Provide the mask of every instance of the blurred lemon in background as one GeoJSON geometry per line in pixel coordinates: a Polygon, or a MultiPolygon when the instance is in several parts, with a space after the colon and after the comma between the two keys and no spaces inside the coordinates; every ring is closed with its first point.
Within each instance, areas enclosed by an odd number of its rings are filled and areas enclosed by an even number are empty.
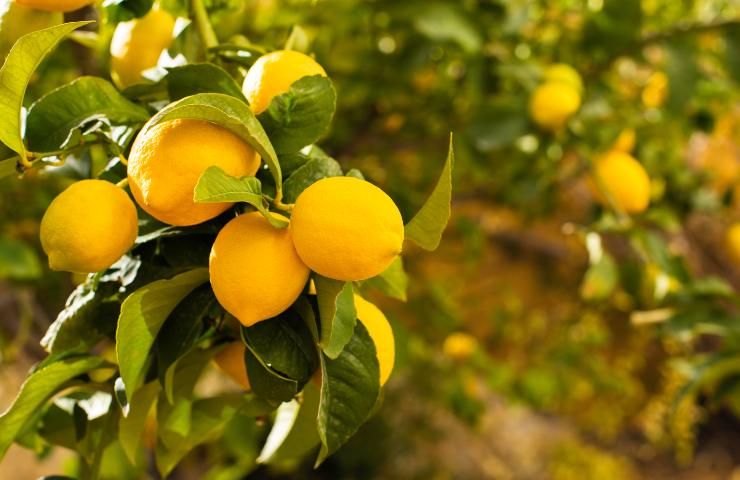
{"type": "Polygon", "coordinates": [[[566,123],[579,109],[581,102],[581,98],[578,90],[569,84],[558,81],[556,82],[548,82],[537,87],[530,98],[529,109],[530,115],[533,121],[540,127],[546,130],[555,131],[561,129],[566,123]]]}
{"type": "Polygon", "coordinates": [[[214,362],[219,369],[245,390],[251,389],[247,374],[245,362],[244,358],[246,349],[245,345],[241,341],[236,341],[225,346],[214,358],[214,362]]]}
{"type": "Polygon", "coordinates": [[[51,12],[68,12],[73,11],[94,3],[94,0],[13,0],[18,4],[40,10],[51,12]]]}
{"type": "MultiPolygon", "coordinates": [[[[594,171],[598,188],[604,189],[610,200],[614,202],[617,208],[627,213],[640,213],[646,209],[650,200],[650,179],[644,168],[637,160],[627,153],[613,150],[604,155],[596,161],[594,171]]],[[[604,196],[599,194],[603,203],[608,203],[604,196]]]]}

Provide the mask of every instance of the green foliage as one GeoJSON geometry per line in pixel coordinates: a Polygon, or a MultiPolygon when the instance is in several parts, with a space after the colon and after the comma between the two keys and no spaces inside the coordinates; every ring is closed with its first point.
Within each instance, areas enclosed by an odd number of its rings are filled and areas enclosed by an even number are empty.
{"type": "Polygon", "coordinates": [[[325,355],[332,359],[336,359],[353,336],[357,319],[354,301],[354,290],[351,282],[343,282],[326,278],[315,274],[314,281],[316,287],[317,299],[321,329],[320,345],[325,355]]]}

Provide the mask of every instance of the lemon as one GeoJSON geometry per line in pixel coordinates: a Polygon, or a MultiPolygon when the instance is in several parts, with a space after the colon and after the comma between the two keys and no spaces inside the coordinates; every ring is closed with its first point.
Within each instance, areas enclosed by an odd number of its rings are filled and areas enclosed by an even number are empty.
{"type": "Polygon", "coordinates": [[[302,53],[289,50],[282,50],[269,53],[259,58],[249,70],[244,81],[242,89],[254,113],[258,114],[266,110],[274,97],[288,92],[292,84],[303,77],[318,75],[326,76],[324,69],[312,58],[302,53]]]}
{"type": "Polygon", "coordinates": [[[328,278],[347,281],[365,280],[382,273],[401,252],[404,235],[404,228],[401,214],[392,200],[379,188],[366,181],[351,177],[331,177],[317,181],[300,194],[293,209],[290,228],[298,255],[310,269],[328,278]]]}
{"type": "Polygon", "coordinates": [[[14,0],[17,4],[40,10],[51,12],[68,12],[77,10],[87,5],[94,3],[94,0],[14,0]]]}
{"type": "Polygon", "coordinates": [[[537,125],[546,130],[554,131],[562,128],[568,120],[576,113],[580,106],[581,100],[579,92],[574,87],[562,82],[546,82],[535,89],[530,99],[529,108],[531,117],[537,125]]]}
{"type": "Polygon", "coordinates": [[[150,128],[145,127],[135,140],[128,162],[128,177],[130,187],[135,199],[144,210],[162,222],[178,226],[186,226],[201,223],[218,215],[230,207],[231,203],[194,203],[193,198],[194,189],[201,175],[209,166],[216,165],[229,174],[237,177],[254,175],[259,167],[260,157],[247,143],[227,129],[202,120],[180,119],[158,124],[150,128]]]}
{"type": "Polygon", "coordinates": [[[230,221],[219,233],[213,245],[210,256],[209,269],[212,288],[220,304],[244,325],[248,326],[273,317],[285,311],[298,297],[308,281],[309,270],[299,258],[294,248],[289,229],[276,229],[259,213],[253,212],[241,215],[230,221]]]}
{"type": "Polygon", "coordinates": [[[734,223],[727,231],[725,241],[729,252],[731,256],[736,262],[740,263],[740,223],[734,223]]]}
{"type": "Polygon", "coordinates": [[[225,346],[214,358],[214,362],[219,369],[245,390],[251,389],[247,374],[244,357],[246,348],[242,342],[234,342],[225,346]]]}
{"type": "MultiPolygon", "coordinates": [[[[604,189],[608,195],[618,208],[627,213],[640,213],[646,209],[650,200],[650,179],[644,168],[637,160],[627,153],[616,151],[610,151],[596,161],[594,173],[595,173],[597,185],[604,189]]],[[[606,204],[606,199],[602,199],[606,204]]]]}
{"type": "Polygon", "coordinates": [[[545,71],[544,76],[545,82],[558,82],[563,83],[572,87],[580,94],[584,89],[583,82],[580,75],[572,66],[562,63],[550,65],[545,71]]]}
{"type": "Polygon", "coordinates": [[[12,46],[20,37],[34,31],[47,28],[63,23],[63,15],[58,12],[49,12],[41,11],[25,7],[10,0],[0,0],[0,63],[7,54],[12,46]]]}
{"type": "Polygon", "coordinates": [[[636,133],[634,129],[630,128],[625,128],[627,129],[622,130],[616,139],[611,149],[614,150],[620,151],[625,153],[629,153],[633,151],[636,143],[636,133]]]}
{"type": "Polygon", "coordinates": [[[463,361],[469,358],[478,349],[478,343],[476,339],[469,334],[462,332],[455,332],[446,337],[443,343],[443,353],[447,356],[455,360],[463,361]]]}
{"type": "Polygon", "coordinates": [[[110,45],[111,65],[111,75],[114,81],[121,89],[142,80],[142,72],[156,66],[163,50],[167,49],[173,40],[174,18],[167,12],[158,8],[153,8],[144,17],[120,23],[116,26],[110,45]]]}
{"type": "Polygon", "coordinates": [[[354,300],[358,318],[368,331],[369,335],[375,345],[380,371],[380,385],[383,386],[389,378],[393,368],[395,359],[395,348],[393,332],[389,322],[383,313],[377,306],[366,300],[358,295],[354,295],[354,300]]]}
{"type": "Polygon", "coordinates": [[[665,101],[668,94],[668,78],[666,74],[660,71],[654,73],[649,77],[646,85],[642,92],[641,97],[644,105],[651,108],[659,108],[665,101]]]}
{"type": "Polygon", "coordinates": [[[40,237],[42,246],[49,258],[50,269],[80,273],[89,273],[104,270],[117,261],[133,244],[136,238],[138,229],[137,212],[135,206],[126,193],[111,183],[100,180],[82,180],[71,185],[53,200],[43,216],[40,228],[40,237]]]}

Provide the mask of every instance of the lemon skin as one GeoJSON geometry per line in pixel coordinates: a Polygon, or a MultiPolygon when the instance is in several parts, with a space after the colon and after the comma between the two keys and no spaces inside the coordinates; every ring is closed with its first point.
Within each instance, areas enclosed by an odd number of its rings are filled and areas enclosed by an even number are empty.
{"type": "Polygon", "coordinates": [[[209,270],[212,288],[220,304],[244,325],[249,326],[276,316],[289,308],[296,300],[306,285],[310,273],[308,268],[299,258],[294,248],[289,229],[276,229],[258,211],[241,215],[230,221],[219,233],[212,247],[209,262],[209,270]]]}
{"type": "Polygon", "coordinates": [[[225,346],[214,358],[214,362],[219,369],[245,390],[252,390],[248,379],[244,357],[246,348],[242,342],[233,342],[225,346]]]}
{"type": "Polygon", "coordinates": [[[302,192],[297,199],[292,214],[290,227],[298,255],[310,269],[328,278],[346,281],[364,280],[382,273],[401,252],[404,238],[404,229],[402,217],[396,205],[381,189],[366,181],[350,177],[331,177],[317,181],[302,192]]]}
{"type": "Polygon", "coordinates": [[[546,82],[561,82],[574,88],[579,94],[582,93],[584,88],[582,79],[580,75],[572,66],[562,63],[550,65],[544,72],[544,78],[546,82]]]}
{"type": "Polygon", "coordinates": [[[162,222],[177,226],[186,226],[198,224],[215,217],[230,207],[232,203],[203,203],[197,204],[193,201],[194,189],[202,173],[210,166],[218,166],[228,174],[239,177],[254,175],[259,167],[260,157],[247,143],[227,129],[202,120],[179,119],[158,124],[150,128],[145,127],[135,140],[128,160],[128,175],[129,185],[136,201],[146,212],[162,222]]]}
{"type": "MultiPolygon", "coordinates": [[[[648,207],[650,199],[650,179],[645,169],[637,160],[627,153],[616,151],[610,151],[596,161],[594,172],[597,184],[604,188],[618,208],[627,213],[641,213],[648,207]]],[[[604,204],[608,203],[606,199],[600,198],[604,204]]]]}
{"type": "Polygon", "coordinates": [[[137,211],[134,204],[125,192],[111,183],[100,180],[82,180],[71,185],[53,200],[42,218],[40,229],[41,244],[49,259],[49,265],[52,270],[86,273],[97,272],[108,268],[120,258],[133,244],[136,238],[138,229],[137,211]]]}
{"type": "Polygon", "coordinates": [[[395,360],[395,343],[392,329],[386,317],[378,307],[358,295],[354,295],[354,299],[357,316],[367,330],[375,346],[379,364],[380,376],[380,386],[385,385],[392,372],[395,360]]]}
{"type": "Polygon", "coordinates": [[[579,92],[574,87],[562,82],[548,82],[537,87],[530,98],[529,109],[531,118],[537,125],[543,129],[551,131],[555,131],[564,127],[566,123],[578,110],[580,106],[581,100],[579,92]]]}
{"type": "Polygon", "coordinates": [[[258,114],[266,110],[274,97],[288,92],[292,84],[303,77],[318,75],[326,76],[324,69],[312,58],[302,53],[288,50],[282,50],[269,53],[259,58],[249,70],[245,78],[242,89],[254,113],[258,114]]]}
{"type": "Polygon", "coordinates": [[[68,12],[73,11],[94,3],[94,0],[14,0],[17,4],[40,10],[51,12],[68,12]]]}
{"type": "Polygon", "coordinates": [[[22,36],[34,31],[44,29],[63,23],[63,15],[58,12],[51,12],[41,11],[23,6],[10,0],[0,0],[0,61],[6,56],[15,42],[22,36]]]}
{"type": "Polygon", "coordinates": [[[163,10],[154,7],[144,17],[120,23],[116,26],[110,45],[111,67],[111,77],[119,88],[124,88],[142,80],[142,72],[156,66],[162,51],[168,48],[172,43],[175,20],[170,14],[163,10]]]}

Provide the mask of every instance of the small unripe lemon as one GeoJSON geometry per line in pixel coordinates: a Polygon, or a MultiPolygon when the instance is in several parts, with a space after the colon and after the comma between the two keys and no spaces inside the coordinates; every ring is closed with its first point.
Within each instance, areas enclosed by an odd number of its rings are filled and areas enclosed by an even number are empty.
{"type": "Polygon", "coordinates": [[[368,331],[369,335],[375,344],[376,352],[379,364],[380,376],[380,385],[383,386],[389,378],[393,369],[395,358],[395,346],[393,332],[389,322],[380,309],[376,306],[358,295],[354,295],[354,299],[357,316],[368,331]]]}
{"type": "Polygon", "coordinates": [[[212,247],[209,264],[210,279],[213,290],[220,304],[244,325],[249,326],[276,316],[289,308],[296,300],[306,285],[310,273],[308,268],[299,258],[293,245],[290,229],[276,229],[258,211],[241,215],[230,221],[219,233],[212,247]]]}
{"type": "Polygon", "coordinates": [[[258,114],[266,110],[274,97],[289,91],[291,85],[303,77],[318,75],[326,76],[324,69],[312,58],[302,53],[289,50],[282,50],[269,53],[259,58],[249,70],[244,81],[242,89],[254,113],[258,114]]]}
{"type": "Polygon", "coordinates": [[[41,222],[40,231],[41,244],[49,259],[50,269],[80,273],[89,273],[101,271],[111,266],[132,246],[137,236],[138,224],[136,207],[126,193],[112,183],[100,180],[82,180],[71,185],[54,199],[46,211],[41,222]]]}
{"type": "MultiPolygon", "coordinates": [[[[646,209],[650,200],[650,178],[642,165],[630,155],[620,151],[610,151],[597,160],[594,171],[597,183],[606,191],[618,208],[628,213],[640,213],[646,209]]],[[[602,202],[607,203],[602,197],[602,202]]]]}
{"type": "Polygon", "coordinates": [[[47,12],[29,8],[21,5],[10,0],[0,0],[0,61],[5,57],[15,42],[22,36],[34,31],[51,27],[63,23],[63,15],[58,12],[47,12]]]}
{"type": "Polygon", "coordinates": [[[111,75],[114,81],[121,89],[142,80],[142,72],[156,66],[163,50],[167,49],[173,40],[174,18],[167,12],[158,8],[153,8],[144,17],[120,23],[116,26],[110,45],[111,65],[111,75]]]}
{"type": "Polygon", "coordinates": [[[536,124],[544,129],[554,131],[563,127],[569,118],[570,118],[576,113],[580,106],[581,100],[579,92],[573,87],[565,83],[559,82],[548,82],[537,87],[530,98],[529,109],[531,117],[536,124]]]}
{"type": "Polygon", "coordinates": [[[145,127],[135,140],[128,160],[128,177],[130,187],[135,199],[144,210],[162,222],[178,226],[186,226],[198,224],[215,217],[230,207],[232,203],[197,203],[193,201],[194,189],[202,173],[210,166],[218,166],[231,176],[253,176],[259,168],[260,157],[246,142],[225,128],[202,120],[180,119],[158,124],[150,128],[145,127]]]}
{"type": "Polygon", "coordinates": [[[461,332],[455,332],[446,337],[443,343],[443,353],[447,356],[455,360],[462,361],[466,360],[478,349],[478,343],[476,339],[469,334],[461,332]]]}
{"type": "Polygon", "coordinates": [[[245,390],[251,389],[247,374],[244,357],[246,348],[242,342],[234,342],[225,346],[214,358],[214,362],[219,369],[245,390]]]}
{"type": "Polygon", "coordinates": [[[52,12],[68,12],[77,10],[87,5],[92,4],[95,0],[14,0],[17,4],[40,10],[52,12]]]}
{"type": "Polygon", "coordinates": [[[668,78],[666,74],[660,71],[654,73],[649,77],[646,85],[642,92],[641,97],[644,105],[651,108],[659,108],[665,101],[668,94],[668,78]]]}
{"type": "Polygon", "coordinates": [[[382,273],[401,252],[404,236],[403,220],[395,203],[379,188],[366,181],[351,177],[330,177],[318,181],[307,188],[299,195],[293,210],[290,227],[298,255],[310,269],[328,278],[347,281],[365,280],[382,273]]]}
{"type": "Polygon", "coordinates": [[[544,76],[545,82],[558,82],[563,83],[572,87],[580,94],[583,90],[583,82],[580,75],[572,66],[562,63],[550,65],[545,71],[544,76]]]}

